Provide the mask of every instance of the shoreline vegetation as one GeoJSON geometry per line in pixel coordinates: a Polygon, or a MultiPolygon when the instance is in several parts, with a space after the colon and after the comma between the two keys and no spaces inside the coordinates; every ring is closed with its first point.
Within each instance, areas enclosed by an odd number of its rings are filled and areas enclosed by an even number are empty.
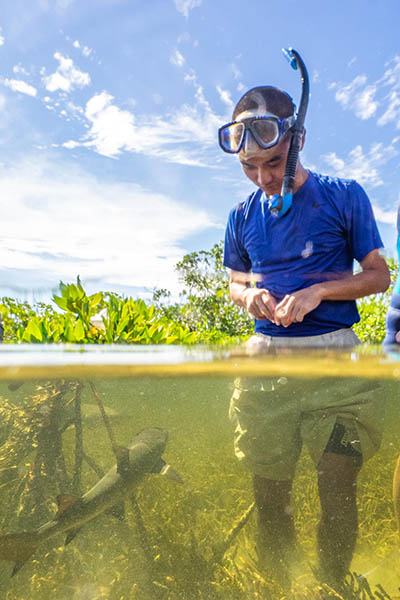
{"type": "MultiPolygon", "coordinates": [[[[70,343],[89,344],[93,343],[152,344],[228,344],[241,342],[251,335],[253,328],[253,321],[245,311],[234,305],[229,296],[227,271],[223,266],[223,242],[219,242],[211,250],[188,253],[175,267],[184,290],[176,302],[171,301],[171,293],[166,289],[155,289],[151,301],[126,297],[110,292],[99,292],[87,296],[78,276],[76,283],[65,284],[60,282],[60,295],[53,295],[53,304],[21,302],[14,298],[6,297],[0,298],[0,312],[4,325],[4,343],[70,343]]],[[[354,326],[354,330],[363,343],[380,344],[385,336],[385,318],[398,268],[393,259],[388,259],[392,284],[387,292],[367,297],[357,302],[361,321],[354,326]]]]}

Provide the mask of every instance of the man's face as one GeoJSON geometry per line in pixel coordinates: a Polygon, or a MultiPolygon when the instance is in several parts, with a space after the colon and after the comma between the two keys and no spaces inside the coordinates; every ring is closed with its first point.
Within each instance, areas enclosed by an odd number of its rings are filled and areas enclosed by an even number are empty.
{"type": "Polygon", "coordinates": [[[280,194],[285,173],[286,161],[290,145],[290,137],[284,137],[277,145],[267,149],[261,149],[256,142],[244,148],[238,155],[243,170],[245,174],[251,181],[265,192],[267,196],[271,196],[275,194],[280,194]]]}

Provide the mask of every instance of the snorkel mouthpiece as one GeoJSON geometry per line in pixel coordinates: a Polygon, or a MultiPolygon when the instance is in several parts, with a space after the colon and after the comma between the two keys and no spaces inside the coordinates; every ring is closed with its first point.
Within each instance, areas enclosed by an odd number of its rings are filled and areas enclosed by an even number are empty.
{"type": "Polygon", "coordinates": [[[289,62],[291,67],[296,70],[299,68],[302,82],[302,93],[296,120],[291,129],[292,133],[292,137],[286,163],[285,174],[280,195],[274,195],[269,201],[269,210],[273,216],[283,216],[289,211],[292,204],[293,192],[295,177],[304,128],[304,124],[309,98],[309,79],[306,67],[301,57],[297,51],[292,48],[287,49],[282,49],[282,52],[289,62]]]}
{"type": "Polygon", "coordinates": [[[278,195],[276,194],[271,197],[268,202],[268,206],[271,214],[275,217],[282,216],[286,214],[290,210],[292,203],[293,196],[292,193],[288,193],[284,196],[278,195]]]}

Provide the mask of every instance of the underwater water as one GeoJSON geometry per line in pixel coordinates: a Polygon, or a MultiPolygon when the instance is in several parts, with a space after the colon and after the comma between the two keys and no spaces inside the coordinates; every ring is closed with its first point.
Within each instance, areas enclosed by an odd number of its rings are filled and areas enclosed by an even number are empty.
{"type": "Polygon", "coordinates": [[[34,600],[227,599],[376,599],[400,597],[400,536],[393,506],[392,481],[400,449],[400,355],[367,348],[351,352],[286,353],[249,357],[235,351],[205,349],[188,351],[181,348],[78,349],[2,346],[0,358],[0,597],[9,600],[34,600]],[[249,386],[280,386],[281,401],[309,397],[313,394],[367,394],[378,402],[378,412],[370,415],[383,437],[372,457],[364,463],[359,476],[357,496],[359,531],[350,572],[339,591],[317,578],[317,527],[320,516],[316,471],[306,446],[302,451],[295,475],[292,502],[299,553],[289,584],[273,577],[266,566],[260,565],[255,547],[256,522],[251,473],[233,452],[234,430],[227,414],[236,378],[240,377],[249,386]],[[161,457],[171,468],[160,465],[161,457]]]}

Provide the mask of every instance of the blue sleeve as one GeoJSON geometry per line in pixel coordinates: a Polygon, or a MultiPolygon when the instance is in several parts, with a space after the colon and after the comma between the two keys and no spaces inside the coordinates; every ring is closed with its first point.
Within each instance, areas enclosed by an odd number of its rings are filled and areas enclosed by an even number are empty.
{"type": "Polygon", "coordinates": [[[378,230],[369,198],[361,186],[357,182],[352,182],[348,189],[347,196],[347,205],[345,209],[346,215],[346,226],[348,234],[348,241],[354,258],[360,263],[370,251],[384,247],[378,230]]]}
{"type": "Polygon", "coordinates": [[[242,227],[243,211],[241,205],[231,210],[226,228],[225,235],[224,254],[223,265],[236,271],[248,273],[251,269],[251,262],[243,244],[242,235],[242,227]]]}

